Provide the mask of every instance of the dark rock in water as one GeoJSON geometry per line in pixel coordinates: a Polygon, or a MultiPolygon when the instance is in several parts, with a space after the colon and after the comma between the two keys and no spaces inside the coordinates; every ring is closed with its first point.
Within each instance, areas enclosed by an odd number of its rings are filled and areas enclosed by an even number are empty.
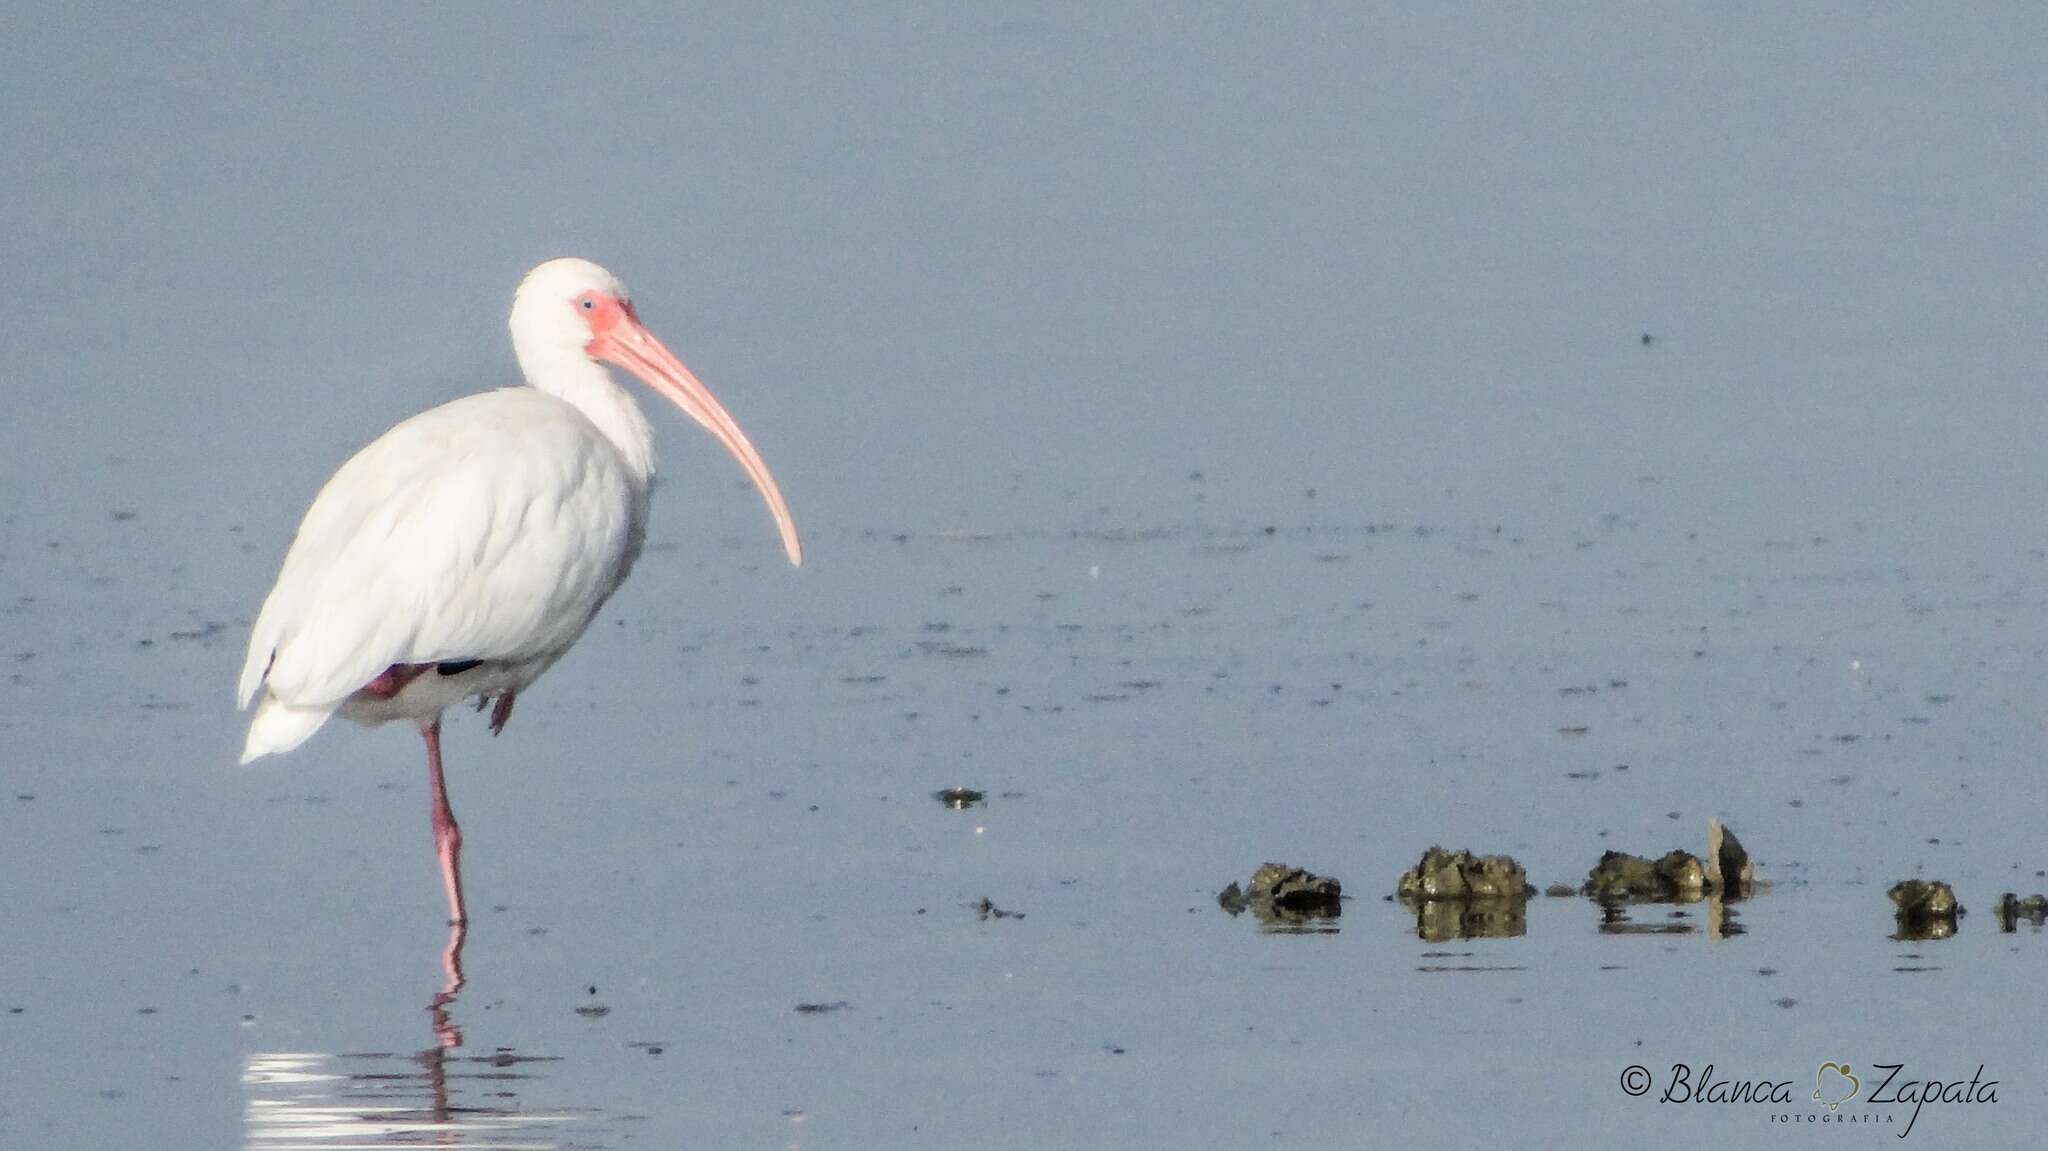
{"type": "Polygon", "coordinates": [[[1334,878],[1318,876],[1305,870],[1271,862],[1263,865],[1253,873],[1250,883],[1250,899],[1254,902],[1266,902],[1277,908],[1291,912],[1336,915],[1341,911],[1341,884],[1334,878]]]}
{"type": "Polygon", "coordinates": [[[1948,884],[1939,881],[1907,880],[1894,885],[1887,893],[1896,906],[1896,932],[1892,938],[1903,941],[1939,940],[1953,936],[1958,929],[1958,917],[1965,913],[1948,884]]]}
{"type": "Polygon", "coordinates": [[[1563,898],[1574,897],[1580,894],[1580,890],[1568,884],[1562,883],[1554,883],[1544,888],[1544,896],[1552,898],[1563,898]]]}
{"type": "Polygon", "coordinates": [[[1335,930],[1334,926],[1323,923],[1341,916],[1341,885],[1338,880],[1270,861],[1254,871],[1247,890],[1234,882],[1218,893],[1217,902],[1223,910],[1234,916],[1250,910],[1267,930],[1286,932],[1335,930]]]}
{"type": "Polygon", "coordinates": [[[1906,880],[1894,885],[1888,892],[1900,915],[1947,917],[1951,918],[1964,913],[1949,884],[1940,881],[1906,880]]]}
{"type": "Polygon", "coordinates": [[[1466,850],[1450,851],[1431,845],[1414,868],[1400,876],[1396,894],[1416,916],[1416,933],[1426,941],[1441,942],[1470,938],[1518,937],[1526,933],[1526,899],[1535,892],[1521,866],[1508,855],[1477,856],[1466,850]]]}
{"type": "Polygon", "coordinates": [[[1947,938],[1955,933],[1958,917],[1965,913],[1948,884],[1940,881],[1906,880],[1894,885],[1887,893],[1896,907],[1898,930],[1896,938],[1915,940],[1947,938]]]}
{"type": "Polygon", "coordinates": [[[1701,899],[1706,889],[1706,873],[1701,861],[1689,852],[1675,850],[1656,860],[1609,850],[1590,872],[1584,890],[1586,894],[1601,898],[1689,902],[1701,899]]]}
{"type": "Polygon", "coordinates": [[[1638,900],[1658,902],[1694,902],[1711,893],[1732,901],[1747,897],[1756,885],[1754,866],[1740,840],[1715,817],[1708,820],[1706,858],[1676,849],[1655,860],[1608,850],[1593,868],[1583,889],[1585,894],[1604,900],[1638,900]]]}
{"type": "Polygon", "coordinates": [[[2001,932],[2014,933],[2020,920],[2025,920],[2038,929],[2048,924],[2048,897],[2038,893],[2023,899],[2008,891],[2001,896],[1997,909],[2001,932]]]}
{"type": "Polygon", "coordinates": [[[1451,900],[1474,898],[1525,898],[1534,892],[1522,867],[1510,857],[1503,855],[1476,857],[1466,850],[1452,852],[1433,846],[1426,850],[1416,867],[1402,875],[1397,885],[1397,894],[1404,899],[1451,900]]]}

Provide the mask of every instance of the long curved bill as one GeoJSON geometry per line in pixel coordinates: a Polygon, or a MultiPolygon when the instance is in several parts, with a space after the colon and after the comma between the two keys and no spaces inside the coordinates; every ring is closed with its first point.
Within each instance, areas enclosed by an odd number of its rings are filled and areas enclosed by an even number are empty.
{"type": "Polygon", "coordinates": [[[705,428],[736,458],[769,506],[791,564],[802,565],[802,548],[795,525],[780,489],[760,455],[731,416],[705,386],[627,310],[606,331],[592,342],[591,351],[599,357],[631,372],[658,393],[664,395],[705,428]]]}

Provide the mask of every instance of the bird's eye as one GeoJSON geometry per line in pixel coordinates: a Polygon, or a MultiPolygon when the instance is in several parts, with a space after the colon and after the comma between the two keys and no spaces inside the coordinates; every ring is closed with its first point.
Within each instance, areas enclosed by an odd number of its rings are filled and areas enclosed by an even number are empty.
{"type": "Polygon", "coordinates": [[[589,297],[585,297],[580,303],[584,310],[594,310],[594,300],[589,297]]]}

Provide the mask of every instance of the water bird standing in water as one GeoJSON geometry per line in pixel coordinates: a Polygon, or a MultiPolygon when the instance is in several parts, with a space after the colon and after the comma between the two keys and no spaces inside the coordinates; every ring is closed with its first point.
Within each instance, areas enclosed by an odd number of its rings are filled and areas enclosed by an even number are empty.
{"type": "Polygon", "coordinates": [[[515,698],[567,651],[626,577],[641,551],[655,466],[652,430],[633,398],[611,378],[607,364],[628,370],[709,430],[737,459],[769,505],[791,563],[801,564],[801,544],[782,494],[759,454],[721,404],[638,320],[626,289],[603,267],[566,257],[543,263],[525,276],[515,293],[509,329],[527,384],[464,397],[405,420],[356,454],[324,486],[307,512],[254,626],[239,689],[240,706],[257,705],[241,761],[291,750],[337,714],[368,726],[399,719],[416,722],[425,739],[434,831],[452,923],[466,922],[459,867],[460,834],[447,802],[439,744],[442,711],[463,699],[493,700],[492,731],[508,720],[515,698]]]}

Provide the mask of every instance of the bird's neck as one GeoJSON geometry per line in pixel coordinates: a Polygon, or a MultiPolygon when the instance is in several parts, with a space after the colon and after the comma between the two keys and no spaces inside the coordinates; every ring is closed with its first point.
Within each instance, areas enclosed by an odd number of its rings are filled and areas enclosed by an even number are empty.
{"type": "Polygon", "coordinates": [[[585,415],[614,446],[643,491],[651,481],[656,471],[653,431],[633,396],[616,382],[601,364],[579,356],[546,364],[528,364],[522,358],[522,367],[531,385],[569,403],[585,415]]]}

